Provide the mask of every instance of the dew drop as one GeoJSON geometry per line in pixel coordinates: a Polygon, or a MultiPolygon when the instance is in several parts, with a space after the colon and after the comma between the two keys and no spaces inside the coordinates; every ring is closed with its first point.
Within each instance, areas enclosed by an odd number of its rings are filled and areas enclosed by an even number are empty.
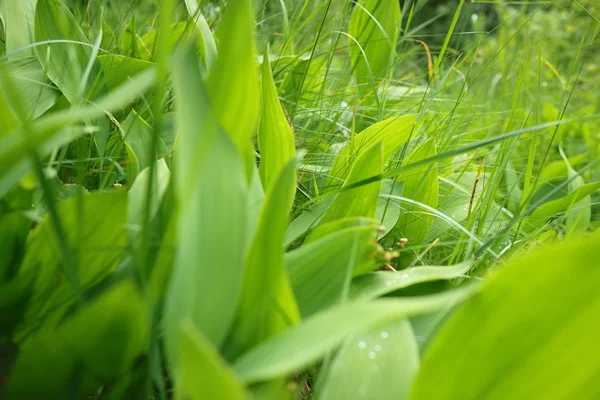
{"type": "Polygon", "coordinates": [[[381,332],[381,338],[386,339],[390,336],[389,335],[388,333],[384,331],[385,332],[381,332]]]}
{"type": "Polygon", "coordinates": [[[378,344],[377,343],[374,347],[374,349],[376,352],[380,352],[382,350],[382,346],[378,344]]]}
{"type": "Polygon", "coordinates": [[[406,279],[410,276],[406,273],[403,273],[401,276],[402,279],[406,279]]]}
{"type": "Polygon", "coordinates": [[[369,352],[368,357],[371,359],[375,359],[376,357],[376,356],[375,352],[369,352]]]}
{"type": "Polygon", "coordinates": [[[386,286],[391,286],[393,282],[391,280],[387,280],[386,282],[386,286]]]}
{"type": "Polygon", "coordinates": [[[376,373],[377,372],[379,371],[379,366],[377,365],[372,365],[372,372],[376,373]]]}
{"type": "Polygon", "coordinates": [[[358,346],[360,349],[364,349],[366,346],[366,345],[365,341],[362,341],[362,340],[358,342],[358,346]]]}

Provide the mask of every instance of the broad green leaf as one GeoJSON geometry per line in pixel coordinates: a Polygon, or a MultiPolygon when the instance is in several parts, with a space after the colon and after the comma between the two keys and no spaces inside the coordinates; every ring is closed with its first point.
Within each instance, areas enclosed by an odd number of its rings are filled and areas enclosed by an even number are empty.
{"type": "Polygon", "coordinates": [[[377,202],[377,206],[375,216],[375,220],[380,221],[381,227],[378,233],[378,238],[381,238],[388,234],[397,224],[399,218],[403,211],[401,206],[386,196],[390,196],[402,197],[404,190],[404,182],[396,182],[390,179],[384,179],[381,184],[380,195],[377,202]]]}
{"type": "Polygon", "coordinates": [[[201,33],[200,37],[201,39],[202,52],[207,68],[209,71],[217,55],[217,50],[215,40],[208,24],[201,11],[197,0],[185,0],[186,7],[190,15],[198,27],[201,33]]]}
{"type": "MultiPolygon", "coordinates": [[[[142,228],[142,220],[146,203],[147,188],[149,183],[150,168],[148,166],[138,174],[137,179],[133,183],[129,191],[128,206],[128,218],[130,229],[137,232],[142,228]]],[[[155,192],[152,199],[150,215],[152,218],[158,210],[161,201],[167,190],[170,180],[171,174],[164,159],[159,159],[156,163],[155,181],[154,188],[155,192]]]]}
{"type": "Polygon", "coordinates": [[[133,182],[139,171],[145,169],[158,159],[168,156],[168,152],[164,143],[160,137],[157,138],[157,143],[156,154],[150,153],[150,147],[154,133],[151,126],[145,121],[133,110],[132,110],[121,126],[125,135],[124,140],[129,153],[128,168],[131,173],[129,175],[129,182],[133,182]]]}
{"type": "MultiPolygon", "coordinates": [[[[362,216],[372,218],[375,216],[381,184],[380,180],[374,182],[344,191],[338,194],[330,207],[320,221],[320,225],[341,218],[347,217],[362,216]]],[[[382,142],[377,142],[369,147],[359,154],[358,158],[354,164],[343,187],[345,187],[368,178],[381,174],[383,167],[383,146],[382,142]]]]}
{"type": "MultiPolygon", "coordinates": [[[[409,265],[414,259],[416,251],[410,250],[412,246],[420,247],[425,241],[435,218],[428,213],[424,213],[422,209],[412,204],[402,204],[402,212],[392,233],[394,238],[408,238],[408,247],[400,261],[400,265],[405,266],[409,265]]],[[[413,200],[437,209],[439,193],[437,163],[430,163],[411,170],[407,175],[402,175],[397,178],[404,183],[404,193],[413,200]]],[[[430,140],[419,147],[408,156],[404,164],[409,164],[433,157],[437,154],[434,141],[430,140]]]]}
{"type": "Polygon", "coordinates": [[[219,53],[213,64],[207,80],[207,85],[211,102],[218,120],[237,146],[245,162],[247,176],[250,177],[254,163],[254,155],[249,143],[254,133],[259,113],[259,99],[260,93],[254,36],[253,10],[250,0],[238,0],[228,4],[219,27],[217,34],[219,46],[219,53]]]}
{"type": "Polygon", "coordinates": [[[258,170],[255,167],[248,194],[248,213],[247,236],[245,245],[248,249],[252,242],[264,203],[265,198],[265,194],[259,174],[258,170]]]}
{"type": "MultiPolygon", "coordinates": [[[[148,167],[139,173],[136,179],[129,190],[128,203],[128,225],[130,230],[129,241],[134,250],[138,250],[141,239],[141,233],[144,226],[143,222],[145,215],[145,209],[147,205],[147,192],[150,181],[150,168],[148,167]]],[[[155,177],[151,199],[150,209],[148,215],[151,222],[157,214],[170,187],[171,177],[171,173],[164,159],[160,159],[156,162],[155,171],[155,177]]],[[[146,265],[140,265],[142,270],[140,275],[145,278],[149,277],[155,263],[149,263],[146,265]]],[[[164,281],[162,285],[166,286],[168,282],[164,281]]],[[[147,249],[142,250],[147,252],[147,249]]]]}
{"type": "Polygon", "coordinates": [[[177,96],[178,109],[176,123],[179,134],[174,145],[175,160],[177,168],[176,180],[178,193],[184,209],[197,185],[204,168],[211,168],[207,161],[210,156],[211,148],[220,131],[219,123],[210,105],[206,89],[203,83],[201,74],[194,48],[189,45],[179,50],[174,56],[172,64],[173,72],[173,79],[177,96]]]}
{"type": "Polygon", "coordinates": [[[212,399],[248,399],[244,388],[225,361],[221,357],[214,345],[198,331],[190,320],[184,320],[180,325],[180,348],[181,360],[176,379],[175,399],[197,400],[212,399]]]}
{"type": "Polygon", "coordinates": [[[153,64],[147,61],[115,54],[104,54],[97,57],[102,68],[107,88],[110,90],[128,81],[132,77],[138,74],[149,67],[153,65],[153,64]]]}
{"type": "Polygon", "coordinates": [[[134,14],[129,23],[127,27],[122,34],[121,39],[121,48],[122,54],[126,56],[137,57],[137,46],[138,36],[136,30],[136,15],[134,14]]]}
{"type": "MultiPolygon", "coordinates": [[[[52,107],[55,103],[60,93],[48,84],[46,75],[37,59],[32,57],[27,57],[12,61],[3,62],[0,73],[7,75],[1,77],[0,80],[11,79],[19,93],[29,120],[35,119],[52,107]]],[[[7,133],[17,125],[3,121],[0,127],[3,131],[0,135],[7,133]],[[5,124],[6,128],[1,126],[5,124]]],[[[10,101],[11,97],[5,93],[7,106],[11,108],[14,113],[17,114],[14,103],[10,101]]]]}
{"type": "Polygon", "coordinates": [[[360,333],[346,340],[337,354],[330,368],[319,398],[324,400],[331,399],[345,399],[349,400],[366,398],[375,399],[407,399],[410,387],[419,367],[419,351],[413,330],[410,323],[406,318],[376,329],[360,333]]]}
{"type": "Polygon", "coordinates": [[[357,226],[339,230],[303,246],[285,255],[285,263],[293,290],[302,316],[306,317],[341,301],[343,297],[344,289],[347,288],[357,263],[361,260],[374,237],[375,231],[378,225],[371,220],[371,225],[357,226]]]}
{"type": "MultiPolygon", "coordinates": [[[[546,164],[539,175],[538,181],[543,182],[553,180],[560,180],[568,178],[568,165],[562,160],[559,160],[546,164]]],[[[573,168],[584,163],[589,158],[589,154],[581,154],[567,158],[569,165],[573,168]]]]}
{"type": "Polygon", "coordinates": [[[348,30],[350,36],[349,43],[353,71],[359,83],[358,87],[366,91],[374,90],[379,81],[385,77],[388,71],[388,67],[393,59],[401,18],[399,1],[394,0],[361,0],[355,3],[348,30]]]}
{"type": "Polygon", "coordinates": [[[183,319],[189,318],[202,333],[216,346],[220,346],[232,323],[238,303],[242,280],[248,219],[248,187],[240,154],[231,140],[219,127],[208,101],[194,49],[189,45],[176,55],[173,65],[173,77],[178,104],[177,123],[179,133],[175,151],[177,167],[175,192],[178,200],[178,216],[177,249],[173,271],[165,306],[165,324],[167,351],[177,369],[179,325],[183,319]],[[215,298],[220,298],[224,292],[227,296],[215,304],[215,298]],[[225,164],[228,168],[214,167],[225,164]]]}
{"type": "Polygon", "coordinates": [[[313,229],[312,228],[310,235],[302,242],[305,244],[309,243],[331,234],[338,232],[345,229],[352,228],[364,227],[368,226],[379,229],[380,225],[376,219],[361,217],[349,217],[340,219],[324,224],[317,226],[313,229]]]}
{"type": "Polygon", "coordinates": [[[597,345],[600,329],[597,316],[600,312],[600,294],[597,289],[600,278],[600,251],[598,234],[544,247],[511,261],[490,278],[477,294],[456,310],[433,339],[425,353],[421,369],[412,390],[411,400],[460,399],[590,399],[599,397],[598,387],[595,383],[600,379],[600,349],[597,345]]]}
{"type": "Polygon", "coordinates": [[[0,13],[3,18],[6,40],[5,46],[7,54],[18,52],[11,56],[12,59],[34,56],[35,52],[33,48],[25,48],[35,42],[34,35],[34,19],[36,4],[37,0],[3,0],[0,4],[0,13]]]}
{"type": "Polygon", "coordinates": [[[381,141],[383,144],[383,159],[385,163],[395,153],[414,135],[419,131],[415,125],[417,114],[411,114],[402,116],[390,118],[372,125],[356,135],[348,142],[343,147],[336,158],[331,169],[325,185],[328,188],[340,186],[349,173],[359,156],[374,144],[381,141]]]}
{"type": "Polygon", "coordinates": [[[382,299],[364,303],[353,302],[327,309],[308,318],[303,323],[292,328],[250,350],[235,362],[233,367],[242,380],[249,383],[266,380],[296,372],[316,362],[328,352],[334,349],[350,335],[380,327],[407,317],[450,307],[468,297],[473,289],[459,289],[441,294],[419,297],[396,299],[382,299]]]}
{"type": "Polygon", "coordinates": [[[259,128],[258,129],[258,143],[260,151],[260,174],[264,187],[268,190],[270,185],[274,184],[281,170],[284,166],[295,154],[295,149],[294,136],[287,119],[281,107],[268,59],[268,50],[267,48],[262,66],[262,103],[259,128]]]}
{"type": "MultiPolygon", "coordinates": [[[[591,209],[592,201],[591,196],[588,195],[574,203],[568,209],[566,216],[566,228],[567,232],[581,231],[585,232],[588,228],[590,224],[591,214],[591,209]]],[[[568,186],[569,193],[573,193],[585,185],[585,181],[572,167],[561,149],[561,154],[567,167],[569,183],[568,186]]]]}
{"type": "Polygon", "coordinates": [[[74,271],[64,270],[69,267],[60,250],[59,242],[55,234],[51,220],[48,216],[31,232],[26,255],[19,273],[21,277],[32,273],[36,275],[29,306],[25,317],[26,321],[32,321],[45,316],[59,307],[71,304],[76,299],[77,291],[89,288],[107,276],[116,266],[124,250],[127,237],[126,225],[127,221],[127,193],[123,190],[113,190],[106,192],[96,192],[92,194],[81,194],[58,203],[58,214],[65,232],[74,271]],[[75,282],[69,281],[72,276],[75,282]]]}
{"type": "Polygon", "coordinates": [[[61,0],[38,0],[35,15],[35,38],[37,42],[56,40],[68,40],[80,43],[51,43],[43,45],[37,47],[38,56],[41,64],[50,78],[72,104],[78,104],[84,99],[93,99],[103,92],[103,81],[101,65],[93,58],[93,52],[89,45],[88,40],[71,12],[61,0]],[[86,75],[86,68],[91,61],[92,67],[88,77],[86,75]]]}
{"type": "Polygon", "coordinates": [[[550,218],[555,215],[566,211],[574,204],[584,199],[592,193],[600,190],[600,182],[586,184],[573,191],[568,195],[552,201],[543,204],[534,210],[531,215],[525,218],[525,222],[533,227],[543,224],[550,218]]]}
{"type": "MultiPolygon", "coordinates": [[[[284,264],[283,253],[283,243],[285,231],[288,224],[288,215],[293,203],[296,186],[296,171],[297,159],[293,158],[282,169],[278,179],[266,195],[254,237],[245,261],[242,292],[238,305],[236,319],[224,349],[226,356],[231,359],[284,330],[299,321],[300,316],[284,264]]],[[[228,243],[244,243],[230,240],[228,243]]]]}
{"type": "Polygon", "coordinates": [[[289,224],[285,235],[284,246],[288,246],[307,232],[313,227],[317,225],[319,221],[331,205],[334,200],[334,197],[325,197],[305,210],[289,224]]]}
{"type": "Polygon", "coordinates": [[[106,111],[115,112],[138,98],[154,83],[155,71],[151,69],[142,73],[131,81],[121,86],[95,102],[87,105],[56,112],[40,117],[31,124],[31,131],[25,133],[22,127],[17,127],[8,134],[0,136],[0,196],[4,195],[30,169],[29,162],[29,145],[33,144],[41,157],[48,154],[54,149],[59,147],[84,134],[84,130],[79,127],[70,129],[70,126],[83,120],[90,120],[104,115],[106,111]],[[25,140],[24,134],[30,135],[29,141],[25,140]]]}
{"type": "Polygon", "coordinates": [[[448,280],[464,276],[471,268],[473,262],[468,261],[452,266],[422,266],[409,268],[398,272],[384,271],[373,272],[356,278],[352,281],[350,288],[350,299],[357,300],[367,301],[372,299],[415,284],[439,280],[448,280]]]}
{"type": "Polygon", "coordinates": [[[6,395],[10,398],[45,399],[69,397],[68,393],[79,398],[83,397],[96,387],[127,372],[134,361],[144,350],[147,345],[148,319],[147,307],[140,293],[131,282],[124,282],[116,285],[96,298],[86,303],[67,319],[55,330],[43,331],[27,340],[21,345],[18,357],[12,368],[10,378],[6,387],[6,395]]]}
{"type": "MultiPolygon", "coordinates": [[[[179,322],[188,317],[211,342],[218,346],[223,341],[233,319],[238,300],[242,282],[246,234],[247,208],[247,196],[248,190],[243,168],[239,154],[228,136],[220,131],[212,144],[206,161],[207,165],[227,165],[227,168],[205,168],[194,185],[192,196],[180,209],[179,221],[178,244],[172,278],[166,302],[164,330],[171,359],[176,362],[178,355],[175,353],[179,322]]],[[[182,135],[196,133],[181,131],[182,135]]]]}

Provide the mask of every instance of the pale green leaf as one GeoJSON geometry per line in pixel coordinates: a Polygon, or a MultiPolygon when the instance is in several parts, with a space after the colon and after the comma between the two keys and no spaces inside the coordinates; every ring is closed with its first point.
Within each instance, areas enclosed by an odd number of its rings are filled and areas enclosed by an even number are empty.
{"type": "Polygon", "coordinates": [[[6,53],[10,54],[16,52],[10,57],[13,59],[24,57],[34,56],[35,52],[33,48],[25,48],[35,42],[34,33],[34,19],[36,4],[37,0],[3,0],[0,4],[0,13],[3,18],[6,40],[6,53]]]}
{"type": "Polygon", "coordinates": [[[282,170],[277,181],[266,195],[254,237],[246,259],[243,275],[243,286],[235,321],[227,344],[224,350],[229,358],[233,358],[298,322],[300,318],[298,309],[284,264],[283,253],[283,245],[285,230],[288,224],[288,215],[293,203],[296,186],[296,171],[297,159],[295,158],[287,163],[282,170]]]}
{"type": "Polygon", "coordinates": [[[367,398],[372,399],[391,399],[398,400],[407,399],[410,387],[419,367],[419,352],[414,333],[410,323],[406,318],[370,331],[362,332],[346,340],[337,354],[330,368],[319,398],[324,400],[331,399],[341,399],[350,400],[367,398]]]}
{"type": "Polygon", "coordinates": [[[366,303],[349,303],[328,309],[312,316],[299,325],[286,331],[249,351],[234,363],[234,369],[244,382],[253,382],[266,380],[296,372],[316,362],[328,352],[336,348],[347,337],[358,332],[373,329],[404,318],[450,307],[454,304],[463,300],[470,295],[472,289],[460,289],[440,294],[420,297],[396,299],[382,299],[366,303]]]}
{"type": "Polygon", "coordinates": [[[93,57],[93,51],[89,44],[88,40],[71,12],[61,0],[38,0],[35,15],[35,38],[37,42],[67,40],[74,41],[79,43],[51,43],[43,45],[37,47],[38,57],[44,69],[50,78],[72,104],[78,104],[84,99],[93,99],[104,92],[104,85],[101,66],[93,57]],[[92,60],[92,69],[86,80],[86,68],[90,62],[92,60]]]}
{"type": "Polygon", "coordinates": [[[348,32],[351,37],[349,41],[349,47],[352,60],[352,68],[362,90],[367,91],[373,90],[377,83],[386,76],[390,64],[395,54],[395,47],[401,19],[400,4],[397,0],[360,0],[355,4],[349,25],[348,32]]]}
{"type": "Polygon", "coordinates": [[[131,172],[129,175],[129,182],[133,182],[139,171],[145,169],[158,159],[168,156],[168,152],[164,143],[160,137],[156,138],[157,142],[156,153],[150,152],[150,147],[154,133],[151,126],[145,121],[133,110],[132,110],[121,126],[125,135],[124,141],[130,150],[128,168],[131,172]],[[137,167],[136,171],[129,167],[137,167]]]}
{"type": "MultiPolygon", "coordinates": [[[[32,57],[27,57],[12,61],[3,62],[1,72],[2,76],[0,82],[10,78],[21,96],[21,100],[30,121],[38,117],[54,105],[60,93],[55,89],[51,85],[48,81],[45,73],[37,59],[32,57]]],[[[17,124],[9,124],[7,120],[1,123],[6,124],[4,128],[0,124],[0,128],[4,134],[8,133],[17,124]]],[[[7,104],[16,115],[17,112],[16,107],[11,100],[11,96],[5,94],[7,104]]]]}
{"type": "MultiPolygon", "coordinates": [[[[400,261],[401,265],[406,266],[410,264],[418,250],[410,250],[414,246],[418,249],[425,241],[434,221],[434,216],[424,212],[423,209],[411,204],[402,204],[402,211],[395,227],[392,232],[393,238],[408,238],[408,246],[400,261]]],[[[404,182],[404,192],[413,200],[437,209],[439,192],[437,162],[422,165],[411,170],[409,174],[399,176],[398,180],[404,182]]],[[[403,164],[411,164],[437,155],[434,141],[430,140],[419,147],[409,155],[403,164]]]]}
{"type": "Polygon", "coordinates": [[[268,57],[264,57],[262,68],[262,103],[259,128],[258,129],[258,141],[260,152],[260,174],[264,187],[268,190],[270,185],[274,184],[281,170],[288,161],[294,157],[295,149],[294,136],[287,119],[281,107],[272,74],[268,57]]]}
{"type": "Polygon", "coordinates": [[[366,301],[412,285],[439,280],[448,280],[464,276],[470,269],[472,265],[472,261],[468,261],[452,266],[423,266],[408,268],[397,272],[385,271],[380,271],[374,272],[355,278],[352,282],[350,289],[350,298],[354,300],[361,300],[366,301]]]}
{"type": "Polygon", "coordinates": [[[359,156],[374,144],[381,141],[383,144],[383,159],[386,163],[391,157],[395,153],[412,137],[418,133],[418,126],[415,125],[417,114],[411,114],[402,116],[390,118],[372,125],[354,136],[346,143],[337,156],[333,164],[326,182],[327,189],[341,185],[359,156]]]}
{"type": "Polygon", "coordinates": [[[197,0],[185,0],[186,7],[190,15],[198,27],[201,33],[200,37],[201,41],[202,51],[207,69],[209,70],[217,56],[217,50],[215,40],[210,28],[199,7],[197,0]]]}
{"type": "Polygon", "coordinates": [[[534,210],[531,215],[526,218],[525,222],[534,226],[538,226],[545,223],[549,218],[555,215],[566,211],[574,204],[584,199],[592,193],[600,190],[600,182],[586,184],[576,189],[566,196],[548,202],[543,204],[534,210]]]}
{"type": "Polygon", "coordinates": [[[206,161],[210,155],[212,144],[216,139],[220,131],[219,123],[210,105],[193,46],[185,46],[174,55],[172,64],[173,72],[173,79],[177,96],[178,110],[176,120],[177,129],[179,133],[174,146],[175,165],[177,166],[176,187],[184,206],[189,200],[203,170],[207,165],[206,161]]]}
{"type": "Polygon", "coordinates": [[[207,85],[211,102],[220,123],[233,140],[245,161],[247,176],[251,177],[251,168],[254,164],[254,155],[250,148],[250,140],[254,133],[259,113],[259,101],[260,91],[254,39],[254,31],[253,10],[250,0],[239,0],[228,3],[218,30],[217,35],[219,46],[219,53],[213,64],[207,80],[207,85]]]}
{"type": "Polygon", "coordinates": [[[198,331],[190,320],[184,320],[180,325],[180,348],[181,360],[176,379],[175,399],[188,400],[223,399],[239,400],[248,398],[243,385],[237,379],[227,363],[222,359],[214,345],[198,331]]]}
{"type": "MultiPolygon", "coordinates": [[[[180,205],[177,249],[172,278],[166,301],[164,328],[170,358],[177,365],[177,348],[178,326],[183,319],[189,318],[194,324],[215,346],[219,346],[225,338],[234,317],[242,282],[247,222],[248,218],[247,203],[248,189],[240,156],[229,137],[222,132],[218,132],[209,149],[205,163],[209,165],[227,165],[227,168],[204,168],[202,173],[186,192],[176,191],[181,198],[192,190],[191,197],[180,205]]],[[[198,133],[194,131],[180,131],[180,135],[190,135],[198,133]]]]}

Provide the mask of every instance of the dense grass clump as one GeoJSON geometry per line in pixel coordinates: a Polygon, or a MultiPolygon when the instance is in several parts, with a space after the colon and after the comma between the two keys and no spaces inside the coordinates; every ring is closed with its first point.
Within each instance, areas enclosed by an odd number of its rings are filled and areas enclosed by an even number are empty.
{"type": "Polygon", "coordinates": [[[398,0],[184,0],[0,0],[0,399],[588,399],[599,397],[600,346],[600,232],[600,9],[595,0],[516,2],[398,0]]]}

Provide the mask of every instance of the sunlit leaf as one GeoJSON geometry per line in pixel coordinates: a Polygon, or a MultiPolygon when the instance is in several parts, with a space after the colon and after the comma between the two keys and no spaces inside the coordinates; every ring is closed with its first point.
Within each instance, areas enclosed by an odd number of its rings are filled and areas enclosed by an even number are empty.
{"type": "Polygon", "coordinates": [[[600,368],[600,351],[596,343],[600,332],[597,316],[600,311],[600,297],[597,286],[600,279],[598,235],[587,238],[577,238],[570,241],[541,249],[513,260],[493,275],[477,294],[456,310],[427,348],[421,369],[412,392],[411,399],[491,399],[517,399],[538,398],[571,399],[595,398],[598,394],[597,381],[600,368]]]}

